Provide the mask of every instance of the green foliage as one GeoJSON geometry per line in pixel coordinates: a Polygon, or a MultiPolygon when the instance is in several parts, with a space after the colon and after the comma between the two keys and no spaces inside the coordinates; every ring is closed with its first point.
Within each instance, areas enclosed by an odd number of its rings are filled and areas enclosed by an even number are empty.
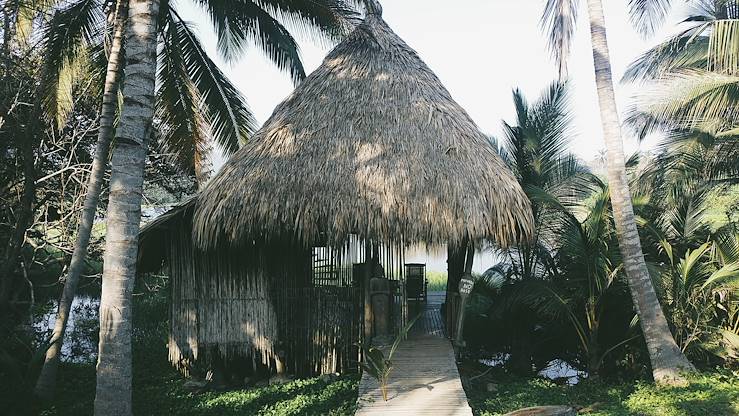
{"type": "MultiPolygon", "coordinates": [[[[647,355],[637,330],[617,242],[608,189],[599,179],[584,171],[567,151],[568,121],[565,86],[555,83],[536,102],[528,103],[518,92],[513,93],[518,125],[506,125],[501,152],[530,198],[537,226],[533,241],[500,251],[504,261],[485,273],[477,295],[489,298],[470,311],[467,331],[488,354],[509,353],[508,369],[523,375],[543,368],[556,357],[594,376],[641,377],[647,355]],[[495,339],[484,339],[480,334],[495,332],[495,339]]],[[[695,364],[704,367],[737,362],[739,333],[739,300],[736,282],[739,270],[739,235],[731,211],[731,197],[719,208],[712,197],[730,191],[729,184],[736,183],[738,160],[735,139],[688,131],[671,134],[652,156],[634,157],[628,163],[630,182],[645,257],[674,337],[695,364]],[[720,212],[721,222],[711,222],[708,211],[720,212]]]]}
{"type": "MultiPolygon", "coordinates": [[[[737,136],[736,121],[734,116],[739,98],[737,85],[739,69],[739,27],[737,2],[733,0],[701,1],[691,1],[691,15],[682,22],[681,29],[678,33],[640,56],[627,70],[624,81],[649,81],[648,85],[637,97],[634,108],[626,121],[642,137],[656,129],[681,130],[694,130],[720,136],[737,136]]],[[[633,0],[632,5],[641,1],[652,2],[656,0],[633,0]]]]}
{"type": "Polygon", "coordinates": [[[666,312],[673,327],[673,334],[678,345],[692,357],[708,352],[716,355],[726,360],[739,359],[739,345],[736,341],[736,335],[727,325],[727,321],[738,314],[736,300],[739,283],[739,263],[733,261],[723,265],[711,252],[715,253],[720,249],[715,242],[708,242],[694,249],[687,249],[682,258],[675,258],[673,246],[663,240],[664,249],[670,262],[661,267],[660,285],[662,297],[666,312]]]}
{"type": "Polygon", "coordinates": [[[436,291],[446,291],[447,281],[448,277],[447,272],[428,271],[426,272],[427,284],[427,289],[429,292],[436,291]]]}
{"type": "Polygon", "coordinates": [[[471,317],[479,325],[482,317],[500,330],[498,352],[510,353],[509,365],[512,371],[527,373],[545,366],[549,360],[558,356],[589,370],[594,377],[600,370],[604,357],[633,338],[627,326],[633,315],[621,313],[630,305],[620,301],[625,290],[610,205],[608,188],[585,168],[568,150],[570,117],[566,84],[554,83],[536,101],[529,103],[518,90],[513,93],[517,117],[517,125],[504,124],[505,135],[500,152],[511,168],[531,201],[536,227],[533,241],[498,251],[504,260],[483,275],[481,294],[490,298],[489,311],[471,317]]]}
{"type": "Polygon", "coordinates": [[[157,104],[157,113],[162,146],[183,166],[193,167],[197,173],[209,161],[205,160],[210,152],[210,139],[214,139],[227,155],[232,155],[255,130],[255,122],[241,94],[204,51],[199,40],[189,25],[170,7],[169,12],[163,20],[162,48],[159,53],[157,104]]]}
{"type": "MultiPolygon", "coordinates": [[[[135,373],[133,397],[134,415],[163,415],[167,414],[188,415],[323,415],[354,415],[358,382],[357,376],[345,376],[332,381],[326,381],[320,378],[295,381],[287,384],[242,390],[193,394],[182,388],[183,380],[166,362],[166,356],[158,354],[150,358],[139,355],[134,357],[134,369],[135,373]],[[146,369],[151,365],[153,369],[146,369]]],[[[59,391],[52,406],[42,411],[42,416],[91,414],[95,390],[95,370],[93,365],[77,365],[64,363],[60,370],[59,391]]]]}
{"type": "Polygon", "coordinates": [[[43,29],[42,37],[43,49],[45,55],[41,74],[43,78],[40,85],[44,110],[48,118],[60,129],[64,127],[74,106],[73,93],[75,81],[79,81],[77,74],[85,66],[90,64],[89,60],[88,49],[101,42],[102,34],[100,30],[104,17],[101,7],[101,3],[97,0],[79,0],[56,10],[49,22],[43,29]]]}
{"type": "Polygon", "coordinates": [[[718,372],[701,374],[691,377],[687,386],[677,387],[659,387],[650,383],[638,383],[608,384],[600,382],[583,382],[573,386],[559,385],[547,380],[537,378],[527,379],[504,377],[492,380],[497,384],[498,391],[490,393],[485,390],[485,385],[479,383],[467,389],[467,393],[476,415],[485,416],[499,415],[525,407],[549,405],[570,405],[581,409],[579,414],[594,416],[628,416],[632,415],[653,416],[682,416],[731,415],[739,413],[739,382],[735,374],[718,372]]]}

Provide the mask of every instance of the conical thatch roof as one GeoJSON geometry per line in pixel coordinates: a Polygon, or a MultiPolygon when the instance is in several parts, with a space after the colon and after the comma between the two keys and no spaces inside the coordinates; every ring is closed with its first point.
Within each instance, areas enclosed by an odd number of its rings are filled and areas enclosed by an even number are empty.
{"type": "Polygon", "coordinates": [[[453,99],[435,75],[409,46],[392,31],[378,13],[370,13],[359,27],[329,54],[320,67],[302,82],[290,96],[279,105],[260,131],[228,161],[199,197],[194,222],[194,236],[203,247],[212,248],[223,238],[235,242],[261,235],[294,235],[307,244],[318,242],[340,242],[350,233],[382,241],[425,242],[429,243],[458,242],[465,238],[493,240],[505,246],[530,233],[533,223],[528,199],[507,167],[469,116],[453,99]]]}

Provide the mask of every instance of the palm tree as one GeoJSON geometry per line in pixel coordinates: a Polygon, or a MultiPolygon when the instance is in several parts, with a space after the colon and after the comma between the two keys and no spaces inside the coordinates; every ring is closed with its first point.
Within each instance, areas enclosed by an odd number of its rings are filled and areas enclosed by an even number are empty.
{"type": "MultiPolygon", "coordinates": [[[[160,6],[158,0],[131,0],[126,40],[127,59],[126,76],[123,89],[124,102],[112,157],[112,169],[100,313],[100,338],[98,356],[95,414],[131,414],[131,297],[136,269],[144,164],[148,141],[152,131],[155,108],[154,89],[156,74],[157,26],[168,26],[159,19],[160,6]]],[[[318,16],[307,14],[294,2],[264,1],[261,6],[251,2],[231,2],[226,8],[220,1],[205,2],[219,36],[219,47],[226,56],[234,56],[241,52],[247,40],[253,37],[260,39],[262,47],[281,67],[291,69],[291,73],[296,80],[305,76],[303,69],[290,64],[299,61],[297,54],[291,54],[297,47],[285,49],[285,45],[296,45],[289,33],[267,10],[299,17],[320,27],[318,16]]],[[[182,54],[183,63],[199,59],[204,55],[199,47],[182,54]]],[[[187,25],[181,24],[169,34],[192,38],[187,32],[187,25]]],[[[319,11],[335,16],[336,5],[344,3],[330,1],[331,7],[319,7],[319,11]]],[[[183,86],[192,92],[202,78],[192,77],[193,84],[183,86]]],[[[207,66],[205,71],[213,72],[216,66],[207,66]]],[[[206,93],[202,100],[209,100],[206,93]]]]}
{"type": "Polygon", "coordinates": [[[155,104],[156,54],[159,0],[130,0],[128,23],[126,34],[126,75],[123,85],[124,100],[111,161],[110,193],[107,217],[107,227],[100,307],[100,331],[97,368],[97,381],[94,409],[95,415],[132,415],[131,390],[131,318],[131,300],[136,271],[137,249],[137,237],[141,216],[141,206],[144,166],[149,138],[152,133],[155,104]]]}
{"type": "MultiPolygon", "coordinates": [[[[572,216],[569,211],[594,190],[592,177],[584,166],[567,150],[571,133],[571,114],[569,110],[568,86],[564,83],[554,82],[536,101],[529,103],[519,90],[513,91],[513,100],[516,111],[516,125],[503,124],[504,136],[500,142],[499,152],[513,172],[531,201],[536,231],[531,241],[513,248],[496,251],[505,260],[499,266],[508,278],[524,283],[523,287],[530,284],[535,285],[551,279],[559,273],[552,254],[559,243],[562,228],[566,227],[572,216]]],[[[513,291],[506,313],[515,317],[517,329],[514,333],[510,365],[516,372],[529,372],[531,368],[530,329],[537,325],[531,312],[533,308],[525,302],[517,302],[518,295],[513,291]]]]}
{"type": "Polygon", "coordinates": [[[536,227],[534,238],[527,244],[520,245],[513,250],[507,250],[502,253],[517,270],[517,274],[525,278],[533,278],[553,265],[548,253],[556,242],[558,229],[562,224],[561,206],[572,206],[592,191],[588,171],[567,149],[571,134],[568,89],[565,83],[554,82],[534,103],[529,103],[519,90],[514,91],[513,99],[517,117],[515,126],[504,122],[504,135],[499,152],[512,170],[531,201],[536,227]]]}
{"type": "MultiPolygon", "coordinates": [[[[163,3],[158,25],[160,44],[157,75],[159,87],[156,94],[156,131],[165,154],[171,155],[185,171],[194,173],[201,187],[208,179],[211,141],[215,140],[227,155],[233,154],[254,130],[254,121],[241,95],[204,51],[196,35],[170,4],[163,3]]],[[[289,72],[295,83],[306,77],[295,40],[274,16],[280,15],[295,19],[317,36],[334,39],[345,34],[352,25],[357,12],[344,1],[322,0],[298,4],[281,1],[265,1],[258,7],[253,4],[237,3],[226,5],[211,1],[200,2],[209,10],[219,37],[219,49],[226,58],[232,60],[241,55],[250,38],[256,38],[260,47],[279,69],[289,72]]],[[[114,36],[109,57],[98,143],[74,250],[60,303],[51,345],[47,352],[44,367],[37,383],[36,394],[48,398],[53,392],[60,351],[69,312],[83,266],[100,195],[113,130],[119,56],[114,36]]],[[[114,33],[120,34],[124,28],[125,12],[119,12],[114,33]]],[[[119,0],[116,8],[124,10],[127,0],[119,0]]]]}
{"type": "MultiPolygon", "coordinates": [[[[596,81],[601,119],[608,159],[607,170],[614,220],[626,275],[649,353],[654,380],[661,383],[683,382],[682,371],[691,371],[693,367],[674,341],[657,296],[645,261],[637,228],[628,184],[619,116],[615,100],[602,0],[587,0],[596,81]]],[[[566,62],[576,21],[577,3],[572,0],[548,0],[542,22],[549,35],[550,47],[559,65],[561,76],[566,76],[566,62]]],[[[631,2],[633,15],[637,21],[642,21],[644,16],[651,12],[658,15],[664,13],[664,0],[636,0],[631,2]]]]}
{"type": "Polygon", "coordinates": [[[677,342],[681,349],[692,357],[705,360],[711,354],[723,359],[739,356],[739,312],[736,301],[739,291],[735,285],[739,277],[739,248],[735,224],[722,222],[708,213],[715,204],[715,196],[737,182],[739,157],[736,152],[727,151],[732,145],[709,135],[692,132],[672,131],[659,147],[656,155],[640,162],[632,181],[634,192],[638,199],[646,202],[638,211],[642,223],[644,247],[652,261],[664,301],[665,310],[677,342]]]}

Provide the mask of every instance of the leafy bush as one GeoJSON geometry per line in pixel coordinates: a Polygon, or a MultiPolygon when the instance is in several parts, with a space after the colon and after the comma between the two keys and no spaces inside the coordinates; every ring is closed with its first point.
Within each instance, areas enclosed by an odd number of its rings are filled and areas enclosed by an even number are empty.
{"type": "Polygon", "coordinates": [[[716,415],[726,416],[739,414],[739,379],[735,374],[718,372],[701,374],[691,377],[688,385],[683,387],[658,387],[651,383],[636,383],[611,384],[584,381],[574,386],[560,385],[550,381],[538,378],[529,379],[506,377],[496,378],[497,391],[489,392],[485,389],[486,383],[478,383],[467,387],[467,393],[472,407],[476,415],[485,416],[499,415],[525,407],[549,405],[569,405],[580,409],[580,415],[603,416],[627,416],[631,415],[652,416],[693,416],[716,415]]]}

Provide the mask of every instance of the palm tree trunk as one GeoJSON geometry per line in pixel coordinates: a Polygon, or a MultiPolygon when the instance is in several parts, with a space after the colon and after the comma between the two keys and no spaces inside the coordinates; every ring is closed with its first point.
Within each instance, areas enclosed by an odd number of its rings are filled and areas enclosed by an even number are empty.
{"type": "Polygon", "coordinates": [[[156,25],[158,18],[159,0],[130,0],[126,39],[126,77],[123,85],[124,101],[111,163],[110,193],[107,216],[107,228],[100,310],[100,328],[95,405],[95,415],[109,415],[126,416],[132,414],[132,371],[131,342],[132,294],[136,272],[144,168],[154,112],[157,34],[156,25]]]}
{"type": "Polygon", "coordinates": [[[627,178],[620,123],[615,99],[602,3],[602,0],[588,0],[588,6],[596,81],[603,132],[607,150],[607,171],[617,235],[633,300],[648,349],[654,378],[658,382],[670,383],[683,381],[680,371],[692,371],[693,367],[677,346],[673,338],[655,292],[645,261],[636,224],[627,178]]]}
{"type": "Polygon", "coordinates": [[[62,344],[70,312],[84,263],[101,191],[114,130],[113,126],[117,102],[117,85],[123,38],[128,4],[128,0],[119,0],[113,19],[114,29],[108,61],[103,95],[98,138],[83,208],[79,222],[74,250],[59,305],[50,345],[46,353],[44,364],[35,387],[36,396],[46,399],[52,398],[54,392],[57,372],[62,344]]]}

